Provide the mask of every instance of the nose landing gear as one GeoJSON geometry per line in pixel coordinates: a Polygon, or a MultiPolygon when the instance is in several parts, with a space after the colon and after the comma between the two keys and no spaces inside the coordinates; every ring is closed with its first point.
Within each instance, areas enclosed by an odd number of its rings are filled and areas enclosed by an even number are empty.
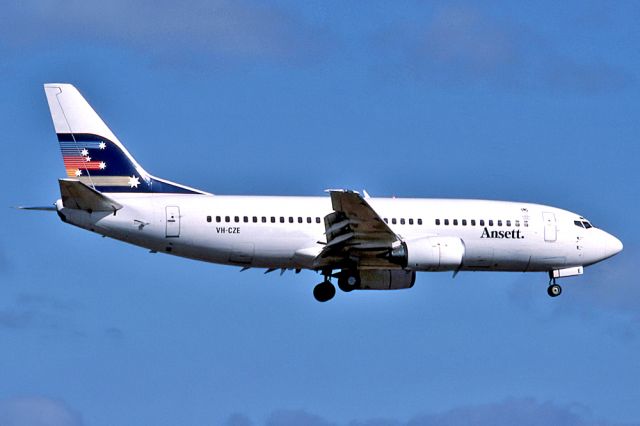
{"type": "Polygon", "coordinates": [[[547,291],[548,295],[552,297],[556,297],[560,295],[562,293],[562,289],[560,285],[556,284],[552,284],[548,287],[547,291]]]}
{"type": "Polygon", "coordinates": [[[555,297],[559,296],[562,292],[562,287],[558,284],[556,282],[556,278],[551,275],[551,272],[550,274],[550,278],[549,285],[547,289],[547,292],[550,297],[555,297]]]}

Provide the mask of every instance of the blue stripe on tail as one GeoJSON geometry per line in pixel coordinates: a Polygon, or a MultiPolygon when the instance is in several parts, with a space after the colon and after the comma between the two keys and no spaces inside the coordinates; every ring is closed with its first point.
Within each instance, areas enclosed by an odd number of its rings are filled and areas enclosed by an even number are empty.
{"type": "Polygon", "coordinates": [[[82,179],[102,192],[164,193],[173,193],[196,194],[200,192],[162,181],[147,175],[142,170],[138,170],[128,155],[116,144],[107,138],[93,134],[81,133],[58,133],[57,135],[68,176],[82,179]],[[113,184],[100,183],[107,181],[113,184]],[[110,177],[116,179],[100,179],[110,177]],[[115,181],[119,182],[114,185],[115,181]]]}

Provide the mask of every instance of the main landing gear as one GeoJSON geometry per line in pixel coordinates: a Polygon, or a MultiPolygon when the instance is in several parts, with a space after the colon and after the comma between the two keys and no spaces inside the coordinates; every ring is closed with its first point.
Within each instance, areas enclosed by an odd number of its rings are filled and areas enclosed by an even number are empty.
{"type": "Polygon", "coordinates": [[[547,289],[547,292],[550,297],[555,297],[559,296],[562,292],[562,287],[558,284],[556,283],[556,279],[550,274],[550,278],[549,285],[547,289]]]}
{"type": "Polygon", "coordinates": [[[343,270],[337,274],[332,274],[331,270],[326,270],[322,272],[325,277],[324,281],[315,286],[313,293],[316,300],[320,302],[325,302],[330,300],[336,295],[336,288],[330,281],[330,277],[337,277],[338,287],[345,292],[350,292],[360,287],[360,276],[357,271],[343,270]]]}
{"type": "Polygon", "coordinates": [[[341,290],[345,292],[349,292],[357,289],[360,285],[360,275],[356,272],[346,271],[342,270],[344,271],[338,276],[338,286],[341,290]]]}
{"type": "Polygon", "coordinates": [[[327,276],[324,281],[315,286],[313,292],[314,298],[319,302],[326,302],[332,299],[336,295],[336,290],[334,286],[328,279],[327,276]]]}

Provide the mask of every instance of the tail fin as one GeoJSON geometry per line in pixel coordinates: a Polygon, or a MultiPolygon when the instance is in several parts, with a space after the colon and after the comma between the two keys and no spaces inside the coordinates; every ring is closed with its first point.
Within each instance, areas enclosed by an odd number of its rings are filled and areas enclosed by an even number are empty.
{"type": "Polygon", "coordinates": [[[148,192],[179,193],[204,193],[195,189],[154,177],[145,171],[121,143],[73,85],[52,83],[44,85],[46,95],[53,122],[60,146],[67,175],[101,192],[148,192]]]}

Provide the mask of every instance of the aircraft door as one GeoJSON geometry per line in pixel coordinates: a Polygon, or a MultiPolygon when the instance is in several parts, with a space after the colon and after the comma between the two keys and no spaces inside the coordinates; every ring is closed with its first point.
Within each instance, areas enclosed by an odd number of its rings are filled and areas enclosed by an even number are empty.
{"type": "Polygon", "coordinates": [[[180,211],[178,206],[166,206],[166,237],[180,237],[180,211]]]}
{"type": "Polygon", "coordinates": [[[545,241],[550,242],[555,242],[557,238],[557,232],[556,219],[554,213],[548,212],[543,212],[544,230],[544,237],[545,241]]]}

